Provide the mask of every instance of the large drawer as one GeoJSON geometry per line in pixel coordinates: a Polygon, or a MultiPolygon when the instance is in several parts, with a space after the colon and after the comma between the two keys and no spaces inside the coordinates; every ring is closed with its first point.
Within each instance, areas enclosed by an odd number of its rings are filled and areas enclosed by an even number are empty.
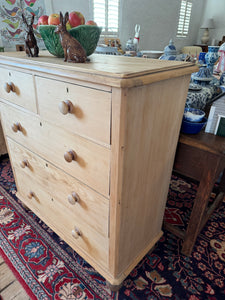
{"type": "Polygon", "coordinates": [[[9,138],[7,140],[17,185],[18,195],[24,203],[61,237],[73,247],[77,250],[77,247],[84,251],[105,266],[107,266],[108,258],[108,225],[109,201],[95,192],[87,188],[65,173],[26,149],[9,138]],[[72,192],[76,192],[76,197],[78,201],[73,204],[66,199],[72,192]],[[78,237],[76,234],[77,229],[78,237]]]}
{"type": "Polygon", "coordinates": [[[37,115],[21,111],[3,103],[0,105],[2,121],[5,134],[19,143],[47,160],[100,193],[108,197],[109,195],[109,184],[110,162],[110,150],[106,148],[79,136],[68,132],[43,120],[37,115]],[[68,162],[64,159],[64,154],[67,153],[67,158],[73,158],[70,154],[73,150],[76,155],[72,161],[68,162]]]}
{"type": "Polygon", "coordinates": [[[68,83],[62,81],[58,81],[40,77],[36,77],[36,81],[38,101],[40,115],[45,119],[51,121],[51,123],[77,134],[105,144],[110,144],[111,105],[111,93],[77,85],[68,83]]]}
{"type": "Polygon", "coordinates": [[[33,112],[37,112],[35,94],[34,79],[32,74],[23,73],[17,71],[0,68],[0,97],[6,100],[25,108],[33,112]]]}

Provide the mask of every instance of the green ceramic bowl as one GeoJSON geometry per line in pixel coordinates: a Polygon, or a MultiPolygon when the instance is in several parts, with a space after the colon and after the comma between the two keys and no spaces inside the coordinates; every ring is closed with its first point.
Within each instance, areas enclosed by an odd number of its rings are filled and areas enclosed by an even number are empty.
{"type": "MultiPolygon", "coordinates": [[[[86,51],[87,56],[91,55],[95,50],[101,33],[101,28],[97,26],[91,25],[81,25],[76,27],[75,27],[70,30],[69,31],[70,34],[79,41],[82,46],[86,51]]],[[[64,52],[60,42],[59,35],[54,32],[57,26],[53,25],[40,25],[38,28],[45,45],[48,51],[55,56],[60,57],[64,57],[64,52]]]]}

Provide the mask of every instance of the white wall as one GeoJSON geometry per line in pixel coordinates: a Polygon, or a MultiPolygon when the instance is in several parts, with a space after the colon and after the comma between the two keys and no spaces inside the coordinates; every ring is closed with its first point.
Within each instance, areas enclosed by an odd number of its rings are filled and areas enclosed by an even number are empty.
{"type": "MultiPolygon", "coordinates": [[[[205,19],[209,18],[213,18],[215,25],[215,29],[210,29],[210,40],[209,45],[211,44],[210,43],[213,38],[217,40],[217,42],[221,40],[224,35],[225,37],[225,0],[205,0],[205,8],[202,15],[201,24],[205,19]]],[[[199,31],[198,38],[199,42],[204,30],[205,29],[200,29],[199,31]]]]}
{"type": "Polygon", "coordinates": [[[45,0],[46,12],[47,16],[48,15],[52,13],[58,13],[61,11],[64,13],[68,11],[68,12],[75,11],[80,11],[84,16],[86,20],[90,19],[90,0],[75,0],[77,1],[71,0],[45,0]]]}
{"type": "MultiPolygon", "coordinates": [[[[163,50],[171,38],[173,38],[176,47],[178,51],[185,45],[191,45],[196,44],[205,0],[193,0],[192,21],[191,19],[190,33],[188,38],[176,38],[177,25],[180,7],[180,0],[121,0],[120,31],[119,36],[124,49],[127,40],[131,37],[134,37],[134,30],[135,24],[141,24],[140,39],[140,49],[145,50],[163,50]]],[[[90,0],[76,0],[76,2],[72,0],[64,0],[62,6],[62,0],[45,0],[47,14],[54,12],[58,13],[61,9],[64,12],[73,10],[80,11],[84,14],[85,19],[92,19],[90,8],[90,0]]]]}
{"type": "MultiPolygon", "coordinates": [[[[206,11],[210,16],[211,11],[215,11],[214,15],[220,14],[221,16],[218,22],[222,24],[222,13],[224,12],[225,0],[216,0],[216,9],[213,5],[215,0],[193,0],[193,5],[190,32],[189,36],[186,38],[176,38],[177,25],[180,7],[180,0],[121,0],[120,32],[119,36],[124,49],[126,42],[130,37],[134,37],[134,30],[135,24],[141,24],[140,39],[140,49],[145,50],[163,50],[172,37],[178,52],[183,46],[196,44],[200,33],[199,29],[202,21],[202,15],[204,12],[204,4],[207,3],[209,4],[206,11]]],[[[57,13],[61,10],[64,14],[67,11],[71,12],[75,10],[82,12],[86,20],[92,19],[92,13],[90,7],[91,0],[40,0],[35,3],[36,7],[41,6],[45,14],[57,13]]],[[[0,0],[0,6],[5,5],[5,0],[0,0]]],[[[1,26],[6,26],[6,23],[1,22],[1,26]]],[[[220,33],[219,37],[223,37],[220,33]]],[[[221,32],[223,31],[221,27],[221,32]]]]}
{"type": "Polygon", "coordinates": [[[134,36],[134,28],[136,23],[141,24],[140,39],[140,48],[144,50],[163,50],[172,37],[178,51],[185,45],[192,45],[196,43],[205,0],[193,0],[193,5],[189,36],[186,38],[176,38],[177,25],[180,8],[180,0],[121,0],[122,8],[122,13],[120,38],[123,45],[128,38],[134,36]]]}

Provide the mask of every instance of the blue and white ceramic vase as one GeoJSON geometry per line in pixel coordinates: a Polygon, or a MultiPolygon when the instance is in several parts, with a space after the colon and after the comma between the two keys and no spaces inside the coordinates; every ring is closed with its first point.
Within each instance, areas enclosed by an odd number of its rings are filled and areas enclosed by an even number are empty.
{"type": "Polygon", "coordinates": [[[161,60],[175,60],[176,58],[177,51],[172,39],[169,41],[169,45],[167,45],[164,49],[164,54],[158,58],[161,60]]]}
{"type": "Polygon", "coordinates": [[[220,83],[219,81],[220,85],[221,85],[225,86],[225,72],[223,72],[220,78],[220,83]]]}
{"type": "Polygon", "coordinates": [[[205,60],[208,68],[210,69],[211,74],[213,74],[213,68],[215,63],[218,59],[219,55],[218,54],[219,46],[208,46],[208,51],[205,56],[205,60]]]}

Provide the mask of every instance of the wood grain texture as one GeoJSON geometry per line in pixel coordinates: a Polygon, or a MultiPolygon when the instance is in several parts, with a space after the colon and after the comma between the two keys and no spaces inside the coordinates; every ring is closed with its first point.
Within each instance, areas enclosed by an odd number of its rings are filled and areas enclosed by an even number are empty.
{"type": "Polygon", "coordinates": [[[47,78],[36,77],[37,94],[38,98],[39,110],[41,117],[55,125],[72,132],[96,141],[98,143],[109,145],[110,143],[111,110],[111,93],[104,92],[98,90],[70,84],[65,82],[46,79],[47,78]],[[58,107],[60,102],[65,101],[66,100],[72,101],[73,111],[65,115],[61,113],[58,107]]]}
{"type": "Polygon", "coordinates": [[[161,227],[177,141],[191,73],[196,71],[196,66],[187,62],[165,61],[117,56],[92,55],[90,62],[82,64],[69,64],[44,52],[40,53],[40,57],[30,59],[19,53],[0,54],[0,62],[5,70],[11,67],[14,71],[34,76],[34,86],[37,92],[37,114],[9,101],[6,97],[1,98],[2,123],[11,149],[10,153],[18,191],[17,196],[64,239],[85,259],[108,280],[111,285],[119,285],[140,260],[152,249],[162,234],[161,227]],[[85,117],[75,121],[74,116],[67,113],[68,107],[62,105],[60,114],[55,102],[69,100],[79,107],[85,117]],[[78,193],[87,206],[87,211],[77,203],[72,207],[66,198],[69,193],[71,202],[73,192],[78,193]],[[22,169],[17,159],[18,155],[22,160],[29,159],[34,167],[33,171],[26,167],[22,169]],[[22,125],[22,131],[13,132],[11,125],[18,122],[22,125]],[[81,237],[76,234],[78,230],[85,234],[81,237]],[[63,158],[65,151],[68,162],[63,158]],[[73,151],[77,154],[72,156],[73,151]]]}
{"type": "Polygon", "coordinates": [[[35,71],[52,75],[62,76],[66,78],[72,78],[78,80],[116,87],[127,87],[138,86],[166,79],[167,78],[174,78],[197,71],[198,68],[192,63],[172,61],[126,57],[92,54],[90,63],[80,64],[69,64],[61,59],[54,57],[46,51],[41,51],[39,57],[30,59],[26,57],[24,53],[20,52],[4,53],[0,53],[0,63],[6,66],[12,66],[27,70],[35,71]]]}
{"type": "Polygon", "coordinates": [[[0,256],[0,296],[1,294],[3,300],[27,300],[31,299],[29,297],[12,272],[0,256]]]}
{"type": "Polygon", "coordinates": [[[7,152],[7,150],[4,136],[1,123],[0,124],[0,155],[8,153],[7,152]]]}
{"type": "Polygon", "coordinates": [[[183,242],[181,252],[185,255],[189,256],[192,252],[194,246],[198,235],[215,209],[219,206],[224,197],[225,187],[225,175],[224,171],[225,165],[225,155],[224,150],[225,146],[225,142],[223,137],[216,136],[210,133],[200,132],[199,134],[193,135],[187,135],[181,134],[179,138],[173,169],[177,172],[198,181],[199,183],[189,221],[185,232],[182,232],[178,227],[170,226],[165,222],[165,227],[174,234],[183,238],[183,242]],[[210,197],[214,187],[215,183],[218,179],[221,173],[224,174],[217,185],[216,197],[212,205],[208,205],[210,197]]]}
{"type": "Polygon", "coordinates": [[[119,283],[115,279],[118,273],[117,269],[119,256],[120,256],[118,244],[118,240],[120,233],[120,225],[121,221],[120,217],[121,213],[120,209],[121,207],[121,200],[123,176],[124,150],[126,132],[125,131],[126,120],[127,114],[126,115],[127,101],[127,89],[122,90],[117,88],[113,88],[112,99],[112,138],[111,161],[111,166],[110,189],[110,236],[109,259],[109,266],[111,274],[112,274],[114,283],[112,282],[110,283],[115,284],[119,283]]]}
{"type": "Polygon", "coordinates": [[[15,278],[12,272],[8,272],[8,268],[6,264],[4,263],[3,262],[0,266],[0,291],[2,291],[5,287],[10,285],[15,279],[15,278]]]}
{"type": "MultiPolygon", "coordinates": [[[[86,225],[97,231],[101,234],[106,237],[108,236],[108,225],[109,203],[109,199],[103,197],[69,175],[50,164],[14,141],[9,138],[7,140],[11,155],[11,159],[15,168],[28,177],[32,177],[34,181],[43,186],[46,185],[47,190],[54,200],[65,208],[65,211],[71,211],[75,219],[79,218],[81,223],[86,226],[86,225]],[[68,200],[68,195],[71,195],[74,191],[79,197],[79,202],[74,205],[71,205],[68,200]],[[24,159],[28,161],[29,165],[24,168],[21,167],[21,163],[24,159]]],[[[34,189],[34,185],[27,186],[30,190],[34,189]]]]}
{"type": "MultiPolygon", "coordinates": [[[[49,164],[46,167],[46,162],[14,142],[9,138],[7,142],[10,150],[12,163],[17,181],[18,194],[22,200],[26,205],[61,237],[74,248],[79,248],[86,252],[89,256],[94,257],[101,265],[106,266],[108,262],[108,232],[107,228],[108,224],[108,217],[107,201],[96,195],[91,199],[84,196],[88,191],[81,187],[79,191],[83,202],[73,207],[69,204],[66,197],[71,190],[77,186],[75,183],[72,187],[73,179],[49,164]],[[19,163],[24,156],[30,161],[30,168],[21,168],[19,163]],[[74,239],[71,232],[75,228],[79,228],[83,236],[78,239],[74,239]],[[30,192],[32,192],[32,197],[29,197],[30,192]],[[93,205],[94,200],[97,203],[93,205]],[[69,182],[71,186],[68,188],[69,182]],[[64,183],[62,186],[60,183],[64,183]]],[[[89,191],[89,196],[93,192],[89,191]]]]}
{"type": "Polygon", "coordinates": [[[19,106],[21,106],[33,112],[37,112],[36,103],[35,90],[34,86],[34,82],[32,74],[29,74],[18,72],[17,71],[8,69],[0,68],[0,93],[1,97],[19,106]],[[4,86],[5,83],[9,83],[11,82],[14,84],[15,88],[15,92],[10,91],[9,93],[6,92],[4,86]]]}
{"type": "Polygon", "coordinates": [[[214,154],[222,155],[222,157],[225,153],[225,144],[224,137],[218,136],[213,134],[209,134],[201,130],[198,134],[192,135],[181,134],[179,138],[179,141],[183,144],[189,145],[189,146],[197,148],[197,149],[213,153],[214,154]]]}
{"type": "MultiPolygon", "coordinates": [[[[175,79],[171,79],[142,87],[129,89],[121,100],[125,102],[125,123],[121,127],[120,137],[124,136],[122,145],[118,146],[123,149],[120,164],[122,168],[121,180],[117,183],[120,187],[120,193],[117,198],[117,202],[113,202],[117,208],[119,200],[119,209],[115,208],[120,221],[117,228],[118,236],[117,248],[115,254],[118,259],[118,263],[115,270],[119,274],[129,267],[130,262],[139,255],[142,249],[147,247],[156,236],[160,235],[163,216],[176,147],[176,142],[178,138],[184,106],[184,99],[187,92],[189,77],[183,77],[175,79]],[[179,86],[179,91],[173,88],[179,86]]],[[[112,134],[112,142],[114,139],[114,131],[112,134]]],[[[115,177],[111,177],[112,182],[115,177]]],[[[118,168],[116,164],[113,167],[118,168]]],[[[113,224],[114,220],[110,219],[113,224]]],[[[113,208],[111,203],[112,212],[113,208]]]]}
{"type": "Polygon", "coordinates": [[[2,103],[0,107],[5,130],[5,134],[33,151],[71,175],[106,196],[109,196],[109,183],[110,161],[110,150],[97,144],[80,137],[77,135],[72,135],[69,132],[54,126],[35,115],[31,115],[24,111],[24,112],[8,106],[2,103]],[[74,150],[77,155],[77,160],[70,163],[66,162],[64,158],[64,153],[70,150],[74,150]],[[11,129],[11,125],[16,122],[19,122],[23,128],[22,132],[15,132],[11,129]]]}

